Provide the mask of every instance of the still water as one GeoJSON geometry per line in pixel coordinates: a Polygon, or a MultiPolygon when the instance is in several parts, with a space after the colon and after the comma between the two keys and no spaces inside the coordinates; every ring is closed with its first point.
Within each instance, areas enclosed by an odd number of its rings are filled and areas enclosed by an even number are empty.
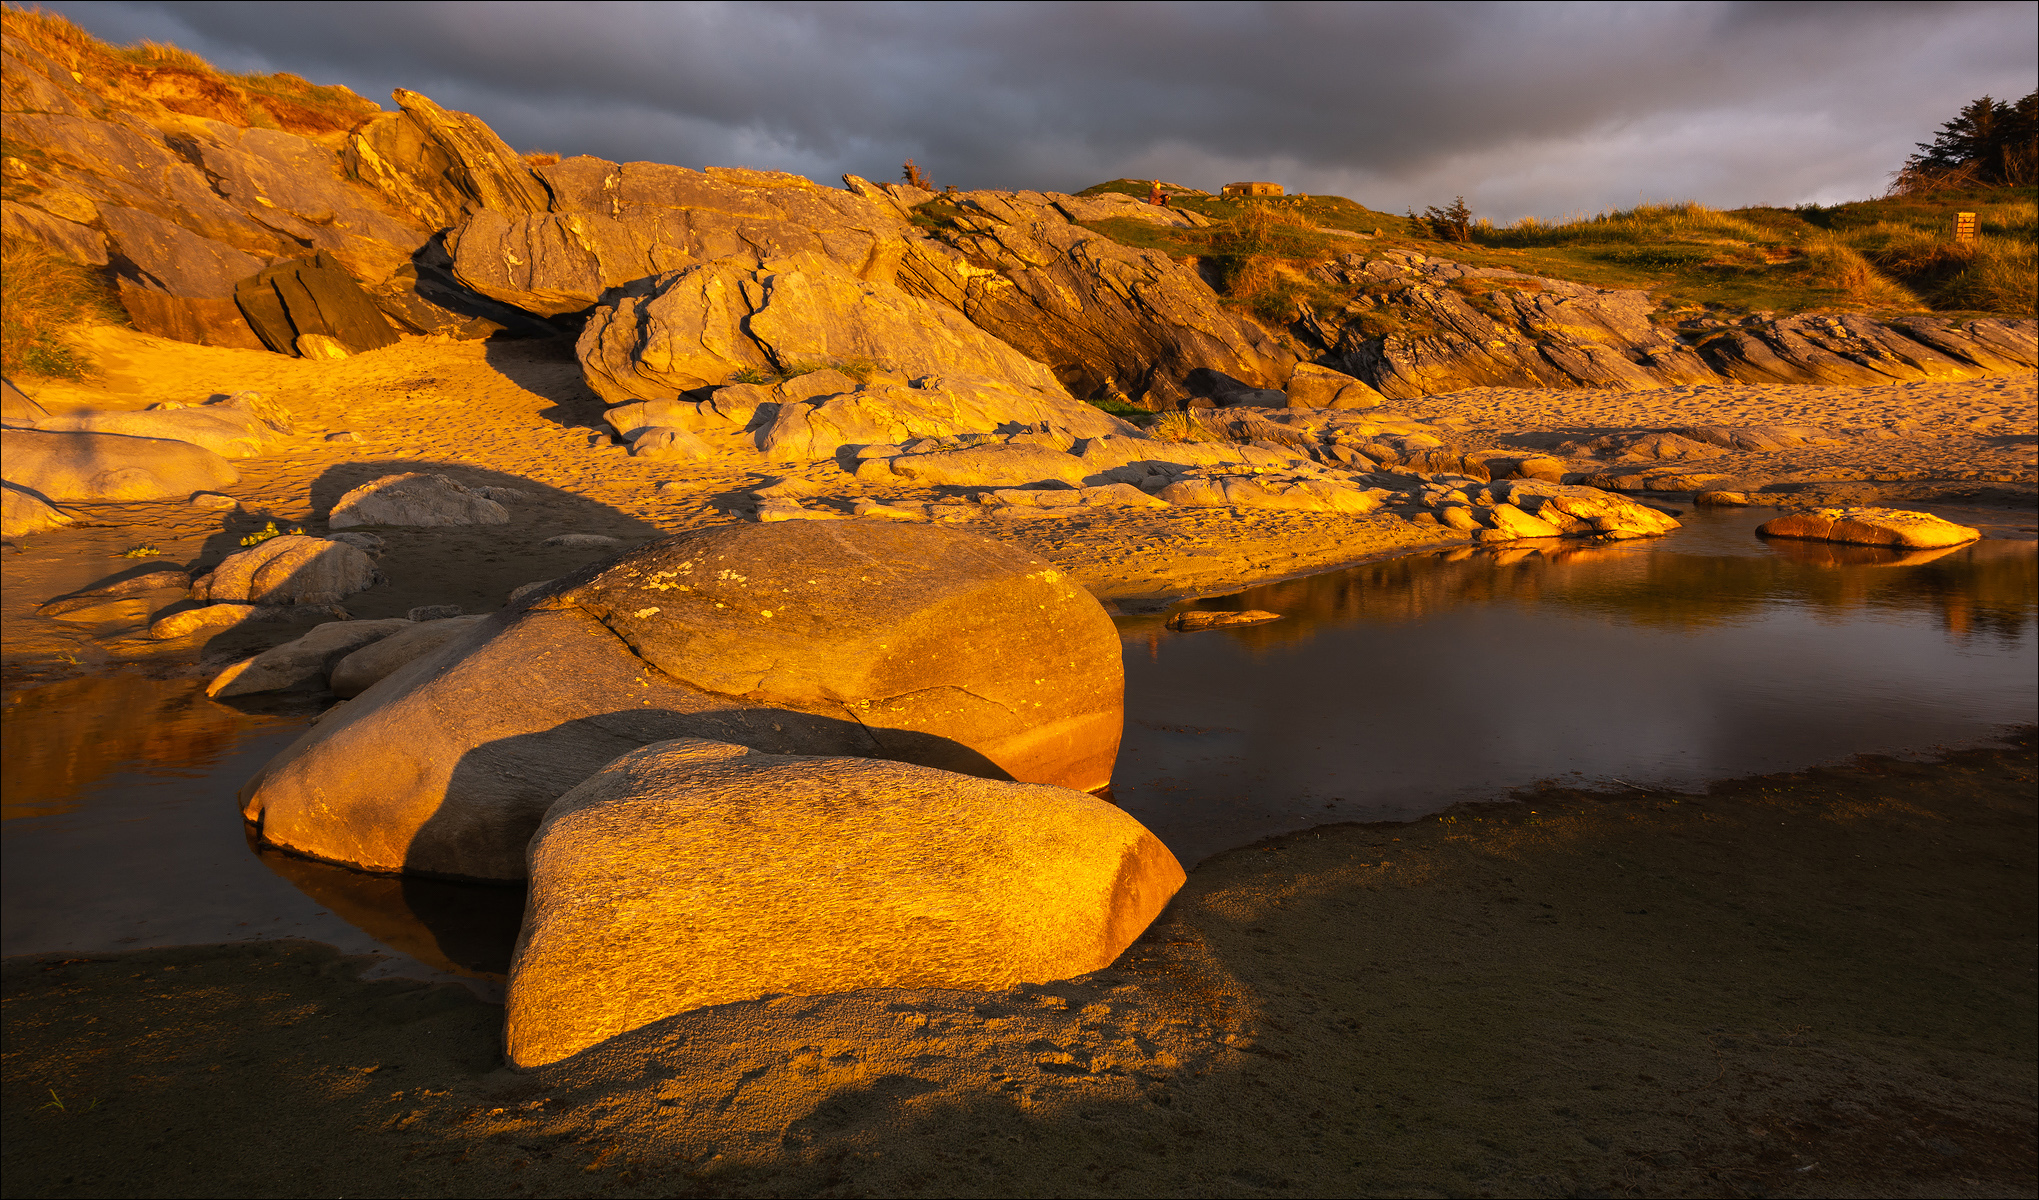
{"type": "MultiPolygon", "coordinates": [[[[1793,769],[1870,752],[1901,753],[1986,739],[2007,726],[2033,723],[2039,704],[2039,542],[1988,540],[1950,552],[1911,554],[1754,539],[1758,514],[1698,512],[1672,537],[1611,545],[1445,552],[1381,562],[1199,602],[1194,607],[1274,610],[1285,620],[1241,629],[1174,634],[1162,615],[1120,618],[1127,670],[1127,726],[1112,794],[1189,864],[1220,850],[1329,821],[1403,819],[1548,780],[1618,790],[1793,769]]],[[[233,796],[240,784],[303,729],[311,710],[247,713],[205,700],[197,682],[122,675],[70,680],[13,692],[5,699],[0,954],[84,952],[292,935],[389,955],[388,972],[459,975],[487,994],[499,983],[522,906],[518,890],[377,878],[256,849],[246,840],[233,796]]]]}

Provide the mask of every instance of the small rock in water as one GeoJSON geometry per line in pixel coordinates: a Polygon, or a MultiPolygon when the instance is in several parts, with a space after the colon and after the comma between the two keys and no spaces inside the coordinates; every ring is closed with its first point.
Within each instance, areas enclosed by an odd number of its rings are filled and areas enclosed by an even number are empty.
{"type": "Polygon", "coordinates": [[[1981,538],[1979,529],[1950,522],[1928,513],[1877,507],[1826,508],[1777,518],[1758,528],[1758,536],[1814,540],[1909,549],[1926,549],[1959,545],[1981,538]]]}
{"type": "Polygon", "coordinates": [[[592,548],[622,545],[621,539],[604,535],[580,533],[568,533],[554,536],[545,540],[542,545],[546,547],[577,548],[592,548]]]}
{"type": "Polygon", "coordinates": [[[196,492],[190,498],[189,503],[194,507],[211,510],[225,510],[237,508],[240,503],[229,496],[214,492],[196,492]]]}
{"type": "Polygon", "coordinates": [[[1168,629],[1184,632],[1255,625],[1282,619],[1285,615],[1262,610],[1221,611],[1191,610],[1173,614],[1165,624],[1168,629]]]}
{"type": "Polygon", "coordinates": [[[453,604],[442,604],[412,607],[407,614],[407,619],[413,622],[427,622],[461,616],[463,612],[461,606],[453,604]]]}
{"type": "Polygon", "coordinates": [[[551,579],[543,580],[530,582],[520,585],[509,592],[506,601],[507,603],[514,604],[523,596],[555,581],[551,579]]]}
{"type": "Polygon", "coordinates": [[[662,495],[677,495],[685,493],[686,489],[685,485],[674,481],[668,481],[657,484],[655,491],[662,495]]]}
{"type": "Polygon", "coordinates": [[[329,443],[357,443],[363,441],[358,433],[351,431],[340,431],[327,434],[323,440],[329,443]]]}
{"type": "Polygon", "coordinates": [[[1731,491],[1702,491],[1695,496],[1694,503],[1700,506],[1748,506],[1752,503],[1747,493],[1731,491]]]}

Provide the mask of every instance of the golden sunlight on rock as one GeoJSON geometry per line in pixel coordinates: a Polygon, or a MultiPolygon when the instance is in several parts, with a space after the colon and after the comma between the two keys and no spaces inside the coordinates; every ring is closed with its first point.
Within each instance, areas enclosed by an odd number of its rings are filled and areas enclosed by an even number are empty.
{"type": "Polygon", "coordinates": [[[623,756],[559,799],[531,841],[531,895],[511,974],[506,1035],[510,1061],[520,1067],[542,1066],[677,1012],[779,994],[819,994],[878,988],[996,989],[1073,977],[1106,967],[1147,927],[1186,878],[1174,856],[1136,820],[1103,800],[1069,789],[985,780],[916,765],[871,760],[754,754],[740,746],[687,739],[656,744],[623,756]]]}
{"type": "Polygon", "coordinates": [[[625,751],[674,737],[710,737],[770,752],[895,758],[979,776],[1093,789],[1109,783],[1122,723],[1123,673],[1114,626],[1097,601],[1054,568],[982,538],[945,529],[869,522],[799,522],[731,527],[659,540],[531,593],[510,609],[373,684],[277,758],[243,791],[244,815],[260,824],[264,841],[319,858],[373,869],[504,880],[523,877],[525,843],[551,801],[625,751]]]}

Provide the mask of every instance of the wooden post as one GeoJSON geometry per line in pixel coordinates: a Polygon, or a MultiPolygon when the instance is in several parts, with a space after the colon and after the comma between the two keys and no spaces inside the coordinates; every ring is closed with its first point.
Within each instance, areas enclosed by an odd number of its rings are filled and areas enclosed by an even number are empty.
{"type": "Polygon", "coordinates": [[[1954,241],[1959,242],[1969,242],[1975,240],[1978,232],[1978,218],[1975,212],[1959,212],[1955,215],[1954,226],[1954,241]]]}

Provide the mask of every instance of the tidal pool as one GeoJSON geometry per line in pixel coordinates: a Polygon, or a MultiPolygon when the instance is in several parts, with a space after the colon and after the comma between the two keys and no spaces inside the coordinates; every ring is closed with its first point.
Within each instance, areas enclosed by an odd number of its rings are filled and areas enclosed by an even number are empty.
{"type": "MultiPolygon", "coordinates": [[[[1283,612],[1271,625],[1180,634],[1164,629],[1165,614],[1119,617],[1127,668],[1127,726],[1111,795],[1191,864],[1217,851],[1326,822],[1404,819],[1550,781],[1620,790],[1794,769],[1865,753],[1906,753],[1987,739],[2004,727],[2033,723],[2039,704],[2039,542],[1989,540],[1949,552],[1910,555],[1754,538],[1765,512],[1695,512],[1672,537],[1616,544],[1445,550],[1274,584],[1191,606],[1283,612]]],[[[390,956],[385,972],[461,977],[486,995],[498,990],[523,904],[519,890],[369,876],[253,847],[238,817],[235,790],[303,729],[313,710],[287,700],[261,714],[206,701],[200,682],[124,674],[68,680],[10,692],[4,705],[5,819],[0,824],[0,953],[85,953],[294,935],[390,956]]]]}

